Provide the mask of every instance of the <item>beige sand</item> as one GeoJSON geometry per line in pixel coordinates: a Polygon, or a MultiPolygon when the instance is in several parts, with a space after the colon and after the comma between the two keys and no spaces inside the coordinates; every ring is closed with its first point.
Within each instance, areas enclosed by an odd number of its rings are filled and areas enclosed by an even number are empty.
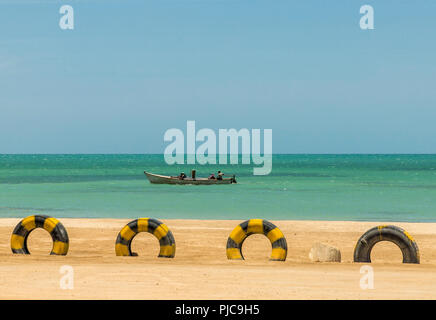
{"type": "Polygon", "coordinates": [[[139,257],[116,257],[114,251],[114,244],[118,231],[129,221],[110,219],[60,219],[69,232],[70,250],[67,256],[49,256],[51,238],[44,230],[38,229],[30,234],[28,246],[33,255],[25,256],[12,254],[10,250],[10,234],[20,219],[0,219],[0,299],[381,299],[436,299],[436,223],[395,223],[413,235],[419,246],[421,254],[421,265],[402,264],[401,252],[394,244],[383,242],[376,245],[372,254],[374,273],[374,289],[361,290],[360,285],[360,265],[352,262],[354,245],[364,231],[381,223],[364,222],[273,221],[284,233],[288,243],[288,258],[286,262],[276,262],[268,261],[271,248],[267,238],[260,235],[249,236],[244,245],[245,261],[230,261],[226,258],[225,247],[228,235],[240,221],[165,220],[175,237],[177,246],[175,259],[158,259],[158,242],[152,235],[144,233],[137,236],[133,244],[134,250],[139,253],[139,257]],[[312,244],[319,241],[336,246],[342,251],[342,263],[311,263],[308,256],[312,244]],[[74,290],[60,289],[60,268],[63,264],[74,267],[74,290]]]}

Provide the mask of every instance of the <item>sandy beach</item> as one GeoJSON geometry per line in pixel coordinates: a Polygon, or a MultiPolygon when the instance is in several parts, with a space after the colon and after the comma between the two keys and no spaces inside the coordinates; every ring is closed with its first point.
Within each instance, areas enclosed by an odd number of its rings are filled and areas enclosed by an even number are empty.
{"type": "Polygon", "coordinates": [[[363,232],[382,222],[273,221],[283,232],[288,242],[288,259],[284,262],[269,261],[271,246],[267,238],[261,235],[252,235],[245,241],[243,249],[246,261],[227,261],[225,248],[228,235],[241,220],[163,220],[173,233],[176,241],[176,255],[174,259],[157,258],[159,250],[158,242],[151,234],[141,233],[135,238],[132,248],[140,255],[136,257],[115,257],[114,243],[118,232],[130,220],[104,219],[59,219],[69,232],[70,248],[67,256],[48,256],[52,246],[50,235],[42,229],[33,230],[29,238],[28,245],[31,255],[12,255],[10,248],[10,238],[13,229],[20,219],[2,218],[0,224],[0,299],[436,299],[436,223],[391,223],[406,229],[415,239],[420,249],[421,265],[402,264],[401,251],[393,243],[383,242],[375,246],[372,255],[374,274],[374,289],[361,290],[360,284],[362,264],[352,263],[354,245],[363,232]],[[308,254],[314,242],[321,242],[338,247],[342,254],[342,263],[315,263],[310,261],[308,254]],[[60,289],[60,282],[62,275],[59,268],[64,265],[72,266],[74,271],[74,289],[60,289]]]}

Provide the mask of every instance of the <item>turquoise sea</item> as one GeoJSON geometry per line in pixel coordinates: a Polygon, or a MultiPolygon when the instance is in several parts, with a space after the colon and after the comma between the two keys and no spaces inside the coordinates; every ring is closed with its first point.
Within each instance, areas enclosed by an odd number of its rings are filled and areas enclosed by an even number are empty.
{"type": "Polygon", "coordinates": [[[218,170],[236,175],[239,184],[214,186],[170,185],[151,185],[143,174],[144,170],[161,174],[176,175],[183,171],[189,174],[192,165],[169,166],[164,162],[163,155],[0,155],[0,217],[22,217],[37,213],[56,217],[125,218],[152,217],[160,219],[176,218],[197,219],[239,219],[256,218],[276,219],[401,221],[424,222],[431,221],[436,222],[436,155],[274,155],[271,175],[258,177],[252,174],[253,165],[196,165],[197,176],[205,176],[218,170]]]}

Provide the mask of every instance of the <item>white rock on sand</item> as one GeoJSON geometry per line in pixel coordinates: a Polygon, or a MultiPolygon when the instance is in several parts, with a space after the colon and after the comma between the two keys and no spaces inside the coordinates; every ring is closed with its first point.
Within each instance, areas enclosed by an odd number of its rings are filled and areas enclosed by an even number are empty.
{"type": "Polygon", "coordinates": [[[314,262],[341,262],[341,253],[339,249],[335,247],[326,244],[320,243],[315,243],[311,249],[309,254],[309,258],[314,262]]]}

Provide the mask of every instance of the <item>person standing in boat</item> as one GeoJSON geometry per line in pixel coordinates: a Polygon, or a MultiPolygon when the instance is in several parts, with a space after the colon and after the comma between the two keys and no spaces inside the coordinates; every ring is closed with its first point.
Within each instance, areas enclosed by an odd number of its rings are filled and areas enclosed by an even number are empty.
{"type": "Polygon", "coordinates": [[[217,180],[223,180],[223,178],[224,174],[220,171],[218,171],[217,178],[217,180]]]}

